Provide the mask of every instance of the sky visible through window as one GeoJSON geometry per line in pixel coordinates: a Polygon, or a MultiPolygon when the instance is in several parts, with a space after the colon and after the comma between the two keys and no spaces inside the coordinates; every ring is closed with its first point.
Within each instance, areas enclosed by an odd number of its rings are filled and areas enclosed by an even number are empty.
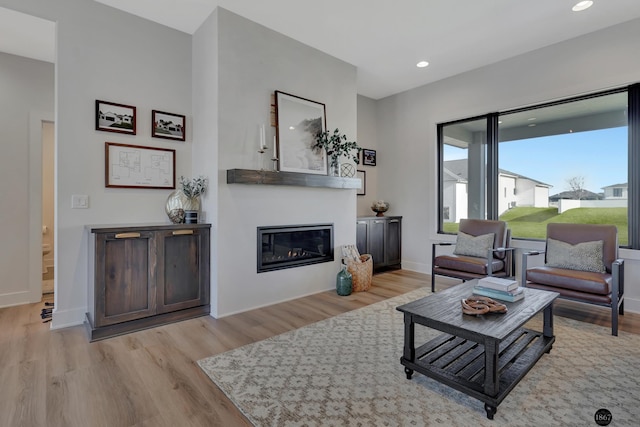
{"type": "MultiPolygon", "coordinates": [[[[573,133],[503,142],[499,143],[499,168],[551,185],[549,196],[570,190],[568,180],[575,177],[584,177],[584,189],[596,193],[603,193],[603,187],[628,182],[627,168],[628,127],[621,127],[573,133]]],[[[453,160],[467,157],[467,150],[445,145],[444,160],[453,160]]]]}

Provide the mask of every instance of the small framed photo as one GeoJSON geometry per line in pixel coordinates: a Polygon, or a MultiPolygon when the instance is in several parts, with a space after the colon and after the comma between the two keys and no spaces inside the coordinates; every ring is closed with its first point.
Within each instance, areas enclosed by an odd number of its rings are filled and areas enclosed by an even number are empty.
{"type": "Polygon", "coordinates": [[[376,152],[375,150],[367,149],[363,149],[362,152],[362,164],[368,166],[376,166],[376,152]]]}
{"type": "Polygon", "coordinates": [[[154,110],[152,110],[152,137],[176,140],[185,141],[185,129],[186,125],[185,120],[185,116],[171,113],[154,110]]]}
{"type": "Polygon", "coordinates": [[[127,105],[98,100],[95,100],[95,130],[136,135],[136,107],[127,105]]]}
{"type": "Polygon", "coordinates": [[[357,170],[357,176],[355,176],[361,180],[361,184],[359,188],[357,190],[357,196],[366,195],[366,172],[361,170],[357,170]]]}

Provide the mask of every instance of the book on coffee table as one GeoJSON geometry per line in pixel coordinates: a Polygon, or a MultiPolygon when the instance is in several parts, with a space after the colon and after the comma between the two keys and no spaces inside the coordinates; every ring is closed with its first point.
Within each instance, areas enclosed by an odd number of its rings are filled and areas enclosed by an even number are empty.
{"type": "Polygon", "coordinates": [[[490,276],[478,279],[478,285],[484,288],[494,289],[501,291],[512,291],[518,288],[519,284],[517,280],[501,278],[490,276]]]}
{"type": "Polygon", "coordinates": [[[473,289],[473,294],[484,296],[495,299],[509,302],[513,302],[518,301],[524,298],[524,290],[522,287],[518,287],[512,291],[503,291],[487,288],[477,285],[473,289]]]}

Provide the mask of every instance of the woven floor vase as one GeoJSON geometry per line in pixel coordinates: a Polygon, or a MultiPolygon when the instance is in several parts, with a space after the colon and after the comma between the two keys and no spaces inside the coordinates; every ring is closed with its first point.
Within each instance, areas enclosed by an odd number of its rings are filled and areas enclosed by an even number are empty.
{"type": "Polygon", "coordinates": [[[365,254],[360,256],[361,263],[350,259],[347,262],[347,270],[352,274],[352,282],[353,292],[367,291],[371,287],[373,270],[373,261],[371,255],[365,254]]]}

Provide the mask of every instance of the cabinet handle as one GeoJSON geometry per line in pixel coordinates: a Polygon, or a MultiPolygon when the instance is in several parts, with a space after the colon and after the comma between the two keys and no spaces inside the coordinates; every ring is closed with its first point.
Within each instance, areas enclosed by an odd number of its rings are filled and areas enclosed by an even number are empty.
{"type": "Polygon", "coordinates": [[[383,223],[386,221],[380,220],[375,220],[374,223],[383,223]]]}
{"type": "Polygon", "coordinates": [[[357,224],[366,224],[366,221],[357,221],[357,224]]]}
{"type": "Polygon", "coordinates": [[[127,233],[119,233],[115,235],[116,240],[117,239],[132,238],[138,238],[142,235],[138,232],[129,232],[127,233]]]}
{"type": "Polygon", "coordinates": [[[388,222],[392,223],[396,223],[400,221],[396,219],[397,220],[391,220],[388,222]]]}
{"type": "Polygon", "coordinates": [[[174,231],[171,233],[175,236],[176,235],[193,235],[194,233],[194,231],[190,229],[186,229],[184,230],[180,230],[174,231]]]}

